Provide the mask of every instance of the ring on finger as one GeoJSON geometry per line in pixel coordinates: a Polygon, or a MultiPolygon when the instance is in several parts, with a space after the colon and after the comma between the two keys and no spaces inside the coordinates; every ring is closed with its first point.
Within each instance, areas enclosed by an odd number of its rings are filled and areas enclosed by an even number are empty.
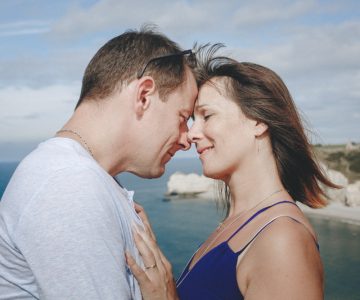
{"type": "Polygon", "coordinates": [[[145,269],[150,269],[158,267],[157,266],[155,262],[154,264],[149,266],[145,266],[145,269]]]}

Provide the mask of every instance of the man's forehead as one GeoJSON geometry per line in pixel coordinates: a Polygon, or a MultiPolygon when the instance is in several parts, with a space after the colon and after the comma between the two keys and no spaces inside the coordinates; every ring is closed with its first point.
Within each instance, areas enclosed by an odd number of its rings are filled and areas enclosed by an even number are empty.
{"type": "Polygon", "coordinates": [[[192,111],[193,111],[194,106],[198,95],[198,89],[194,74],[192,72],[190,69],[187,69],[187,73],[186,80],[183,85],[181,93],[183,98],[183,103],[185,107],[185,109],[192,111]]]}

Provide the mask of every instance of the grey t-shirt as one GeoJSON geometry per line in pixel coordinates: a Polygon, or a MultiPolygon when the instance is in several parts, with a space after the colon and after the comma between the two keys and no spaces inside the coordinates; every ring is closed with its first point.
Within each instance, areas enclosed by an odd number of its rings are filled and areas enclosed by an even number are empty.
{"type": "Polygon", "coordinates": [[[75,141],[67,138],[53,138],[42,143],[20,163],[9,183],[0,203],[0,299],[117,299],[141,299],[141,295],[137,282],[127,268],[123,252],[128,249],[141,265],[143,265],[133,242],[131,228],[133,223],[142,224],[134,210],[131,193],[120,187],[110,175],[102,169],[83,147],[75,141]]]}

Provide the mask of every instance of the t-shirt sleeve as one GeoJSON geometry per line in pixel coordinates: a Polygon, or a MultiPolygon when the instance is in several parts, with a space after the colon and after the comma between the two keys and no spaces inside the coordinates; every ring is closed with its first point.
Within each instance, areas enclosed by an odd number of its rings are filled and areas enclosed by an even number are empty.
{"type": "Polygon", "coordinates": [[[62,170],[50,178],[40,189],[27,206],[22,215],[16,230],[16,241],[21,251],[34,274],[41,299],[131,299],[131,295],[124,256],[125,247],[121,224],[116,218],[116,214],[111,210],[111,205],[103,201],[104,197],[109,197],[108,191],[97,174],[90,170],[62,170]]]}

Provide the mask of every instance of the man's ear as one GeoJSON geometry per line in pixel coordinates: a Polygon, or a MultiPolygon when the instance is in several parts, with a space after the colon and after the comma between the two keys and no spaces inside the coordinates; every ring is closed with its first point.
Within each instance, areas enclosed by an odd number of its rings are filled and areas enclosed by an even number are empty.
{"type": "Polygon", "coordinates": [[[140,77],[137,87],[137,91],[135,105],[135,109],[136,113],[138,116],[142,116],[143,114],[149,107],[150,106],[152,97],[155,95],[156,91],[156,86],[154,80],[151,76],[145,76],[141,78],[140,77]]]}
{"type": "Polygon", "coordinates": [[[266,131],[267,133],[268,127],[268,125],[262,122],[258,121],[256,121],[255,128],[255,136],[258,137],[262,136],[266,131]]]}

